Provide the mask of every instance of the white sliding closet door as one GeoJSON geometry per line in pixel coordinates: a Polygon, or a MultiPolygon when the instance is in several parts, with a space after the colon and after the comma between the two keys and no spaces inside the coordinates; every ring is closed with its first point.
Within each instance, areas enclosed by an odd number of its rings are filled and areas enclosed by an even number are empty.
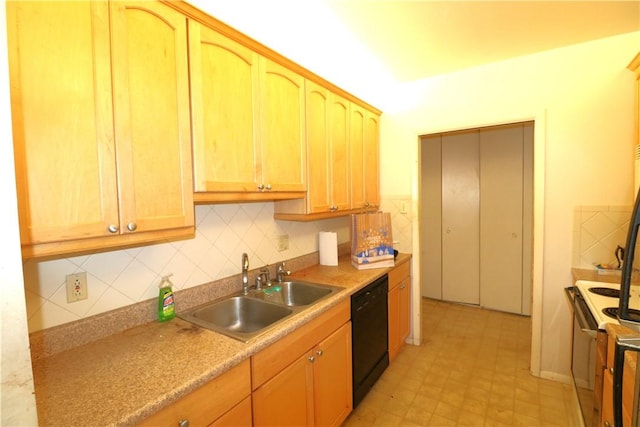
{"type": "Polygon", "coordinates": [[[479,180],[479,155],[478,132],[462,132],[448,135],[443,141],[441,150],[442,174],[442,300],[474,304],[479,304],[479,199],[480,195],[479,180]]]}
{"type": "Polygon", "coordinates": [[[421,195],[420,250],[421,296],[442,300],[442,174],[441,153],[442,139],[441,135],[422,137],[421,144],[421,195]]]}
{"type": "Polygon", "coordinates": [[[522,313],[523,289],[523,216],[524,132],[523,124],[484,129],[480,133],[480,270],[480,304],[484,307],[514,313],[522,313]]]}

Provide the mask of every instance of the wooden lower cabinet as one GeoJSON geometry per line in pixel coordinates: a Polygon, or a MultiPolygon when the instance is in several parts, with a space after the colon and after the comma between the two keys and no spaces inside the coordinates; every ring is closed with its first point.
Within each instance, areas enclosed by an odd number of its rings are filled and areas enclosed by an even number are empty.
{"type": "Polygon", "coordinates": [[[351,323],[349,319],[349,300],[310,322],[310,324],[294,332],[256,355],[252,359],[254,376],[253,407],[253,421],[255,426],[339,426],[347,417],[352,409],[351,323]],[[264,373],[277,364],[270,362],[276,360],[281,361],[284,357],[287,366],[266,378],[264,373]],[[310,339],[316,343],[311,346],[307,345],[310,339]]]}
{"type": "MultiPolygon", "coordinates": [[[[603,384],[601,410],[601,427],[614,427],[614,422],[613,389],[614,383],[613,376],[613,372],[615,349],[615,336],[609,334],[608,338],[606,366],[603,373],[603,384]]],[[[619,427],[632,427],[632,420],[635,381],[635,371],[629,362],[629,355],[627,355],[623,372],[622,410],[623,426],[619,427]]]]}
{"type": "Polygon", "coordinates": [[[411,289],[410,262],[408,261],[396,266],[388,275],[389,282],[388,305],[388,325],[389,354],[390,362],[394,360],[409,334],[410,330],[410,297],[411,289]]]}
{"type": "Polygon", "coordinates": [[[161,426],[174,427],[187,420],[191,426],[248,426],[252,426],[251,409],[251,392],[250,361],[246,360],[183,398],[165,408],[143,421],[139,426],[161,426]]]}

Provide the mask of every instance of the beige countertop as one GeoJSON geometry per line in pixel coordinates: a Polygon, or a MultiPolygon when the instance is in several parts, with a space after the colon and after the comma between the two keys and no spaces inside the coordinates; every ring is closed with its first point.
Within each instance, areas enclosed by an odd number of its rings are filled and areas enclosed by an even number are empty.
{"type": "MultiPolygon", "coordinates": [[[[340,302],[370,282],[388,272],[391,268],[357,270],[351,264],[348,255],[339,258],[339,265],[332,267],[316,265],[293,273],[294,278],[344,287],[345,291],[336,294],[281,323],[248,343],[244,343],[176,318],[166,323],[152,322],[34,361],[33,368],[39,423],[46,426],[129,425],[137,423],[206,383],[340,302]]],[[[399,253],[395,265],[409,261],[412,256],[399,253]]]]}

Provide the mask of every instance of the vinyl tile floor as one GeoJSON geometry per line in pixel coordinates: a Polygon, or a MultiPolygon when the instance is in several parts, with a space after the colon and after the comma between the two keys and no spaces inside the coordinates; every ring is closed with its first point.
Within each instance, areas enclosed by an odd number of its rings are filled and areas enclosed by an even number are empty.
{"type": "Polygon", "coordinates": [[[400,426],[525,426],[532,427],[572,425],[572,385],[533,377],[529,372],[531,325],[530,317],[522,316],[423,298],[422,303],[422,324],[423,342],[421,346],[406,345],[360,404],[345,421],[342,427],[379,426],[389,427],[400,426]]]}

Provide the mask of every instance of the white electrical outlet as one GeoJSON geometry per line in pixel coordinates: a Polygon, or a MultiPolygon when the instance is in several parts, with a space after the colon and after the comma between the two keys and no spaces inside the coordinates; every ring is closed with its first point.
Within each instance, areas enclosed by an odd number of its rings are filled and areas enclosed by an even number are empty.
{"type": "Polygon", "coordinates": [[[70,274],[66,276],[66,284],[67,302],[69,303],[87,299],[88,298],[87,283],[86,272],[79,272],[81,273],[70,274]]]}
{"type": "Polygon", "coordinates": [[[280,252],[285,251],[289,249],[289,234],[286,234],[278,236],[277,245],[277,250],[280,252]]]}

